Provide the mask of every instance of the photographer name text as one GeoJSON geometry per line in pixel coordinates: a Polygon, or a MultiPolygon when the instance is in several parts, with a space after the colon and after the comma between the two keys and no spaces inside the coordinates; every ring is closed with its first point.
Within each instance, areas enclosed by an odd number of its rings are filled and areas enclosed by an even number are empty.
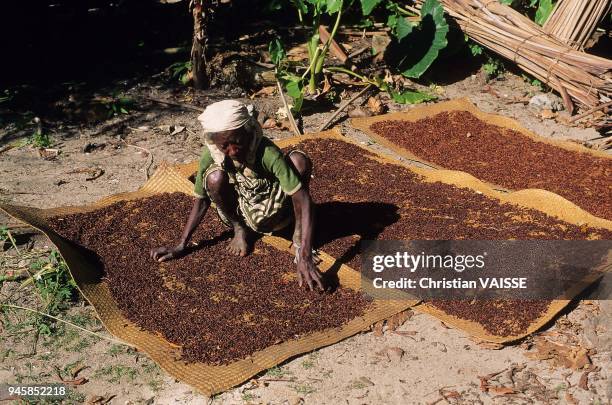
{"type": "MultiPolygon", "coordinates": [[[[466,270],[484,270],[487,252],[477,255],[431,255],[423,253],[414,255],[404,252],[397,252],[391,255],[377,255],[372,257],[371,268],[375,274],[380,274],[390,269],[400,269],[410,274],[419,270],[431,271],[450,270],[456,273],[461,273],[466,270]]],[[[417,277],[399,277],[389,279],[378,276],[371,281],[375,289],[477,289],[527,289],[527,277],[482,277],[465,279],[460,277],[429,277],[425,276],[417,277]]]]}

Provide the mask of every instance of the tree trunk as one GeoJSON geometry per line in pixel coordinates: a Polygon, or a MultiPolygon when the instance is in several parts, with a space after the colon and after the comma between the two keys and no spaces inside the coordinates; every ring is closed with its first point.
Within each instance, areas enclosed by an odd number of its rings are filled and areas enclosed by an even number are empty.
{"type": "Polygon", "coordinates": [[[208,77],[206,69],[207,31],[208,13],[211,11],[205,7],[206,0],[192,0],[190,4],[190,10],[193,16],[194,25],[191,55],[193,84],[195,88],[202,89],[208,87],[208,77]]]}

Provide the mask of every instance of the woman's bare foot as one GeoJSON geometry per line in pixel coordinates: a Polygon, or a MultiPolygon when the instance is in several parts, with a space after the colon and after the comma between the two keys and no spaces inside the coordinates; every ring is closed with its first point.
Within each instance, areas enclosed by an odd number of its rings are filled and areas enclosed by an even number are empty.
{"type": "Polygon", "coordinates": [[[248,247],[247,238],[248,233],[246,229],[242,226],[238,225],[239,226],[234,226],[234,235],[231,241],[226,248],[230,253],[243,257],[247,255],[248,251],[248,247]]]}

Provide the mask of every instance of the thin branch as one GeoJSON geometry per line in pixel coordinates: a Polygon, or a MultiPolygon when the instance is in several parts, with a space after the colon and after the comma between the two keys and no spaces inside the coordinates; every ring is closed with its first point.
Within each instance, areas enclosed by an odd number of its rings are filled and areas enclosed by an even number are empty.
{"type": "Polygon", "coordinates": [[[319,127],[318,131],[323,131],[337,116],[353,102],[358,98],[360,97],[373,86],[369,83],[368,85],[350,99],[341,105],[331,117],[323,124],[319,127]]]}
{"type": "Polygon", "coordinates": [[[296,135],[301,136],[302,134],[297,125],[292,114],[287,102],[281,85],[277,77],[276,81],[279,93],[285,109],[286,109],[287,115],[293,130],[296,135]]]}
{"type": "Polygon", "coordinates": [[[151,166],[153,162],[153,155],[151,151],[143,147],[138,146],[126,143],[124,144],[127,146],[132,147],[143,151],[147,153],[149,157],[148,160],[149,162],[146,167],[145,172],[146,180],[149,180],[150,176],[149,171],[151,166]]]}
{"type": "Polygon", "coordinates": [[[370,49],[372,47],[370,46],[365,46],[367,47],[363,47],[355,51],[348,55],[348,59],[351,59],[357,56],[370,49]]]}
{"type": "Polygon", "coordinates": [[[10,230],[7,230],[7,235],[10,240],[12,245],[19,255],[21,255],[21,253],[17,247],[16,242],[10,230]]]}
{"type": "Polygon", "coordinates": [[[188,104],[169,101],[164,100],[146,96],[143,96],[144,99],[158,103],[165,104],[195,111],[202,112],[204,111],[204,108],[188,104]]]}
{"type": "Polygon", "coordinates": [[[260,67],[266,68],[272,70],[275,68],[275,65],[270,63],[266,63],[260,62],[249,58],[245,58],[248,62],[260,67]]]}
{"type": "Polygon", "coordinates": [[[606,108],[612,106],[612,101],[606,103],[604,103],[585,112],[574,117],[569,120],[569,123],[572,123],[581,119],[598,111],[606,108]]]}

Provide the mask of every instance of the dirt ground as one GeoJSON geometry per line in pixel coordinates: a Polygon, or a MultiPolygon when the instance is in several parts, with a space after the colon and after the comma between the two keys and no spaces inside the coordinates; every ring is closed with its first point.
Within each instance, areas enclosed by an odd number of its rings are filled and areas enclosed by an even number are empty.
{"type": "MultiPolygon", "coordinates": [[[[57,370],[74,370],[84,366],[77,376],[87,378],[87,383],[74,386],[70,402],[126,404],[257,403],[285,404],[444,403],[536,403],[599,404],[610,403],[612,395],[611,301],[591,301],[586,297],[565,311],[548,328],[518,344],[501,348],[475,341],[460,331],[450,329],[432,316],[416,313],[398,330],[408,333],[398,334],[388,330],[380,337],[369,331],[326,348],[295,358],[236,388],[211,398],[206,398],[164,373],[143,354],[131,348],[65,326],[49,337],[40,336],[33,354],[33,332],[26,326],[19,326],[27,315],[18,311],[10,313],[11,325],[3,324],[0,336],[0,383],[37,383],[58,382],[57,370]],[[572,368],[576,353],[587,355],[593,364],[587,370],[572,368]],[[570,351],[548,350],[553,342],[570,351]]],[[[200,92],[166,88],[153,81],[126,89],[126,93],[140,102],[128,114],[106,120],[99,124],[56,126],[50,129],[55,145],[61,152],[54,160],[45,160],[31,147],[17,147],[0,153],[0,200],[43,208],[90,203],[108,195],[137,189],[160,162],[188,162],[198,158],[202,147],[197,112],[150,101],[148,97],[200,105],[231,97],[250,102],[270,116],[282,106],[278,96],[249,98],[247,94],[216,91],[200,92]],[[105,145],[84,154],[87,144],[105,145]]],[[[567,126],[537,109],[516,101],[542,92],[510,72],[501,79],[487,83],[480,72],[452,84],[429,87],[442,99],[469,97],[480,109],[514,118],[527,128],[541,135],[596,144],[602,140],[594,129],[567,126]]],[[[96,318],[93,309],[82,302],[65,313],[63,317],[104,336],[110,337],[96,318]]],[[[26,306],[35,300],[33,289],[19,289],[16,283],[4,283],[0,292],[4,298],[10,294],[12,303],[26,306]]],[[[325,112],[304,116],[303,124],[305,132],[312,132],[332,114],[325,112]]],[[[372,144],[365,135],[348,127],[346,119],[340,118],[336,123],[345,135],[372,144]]],[[[46,252],[52,247],[44,237],[35,235],[30,238],[33,249],[46,252]]],[[[274,139],[290,136],[289,131],[271,130],[266,134],[274,139]]],[[[388,102],[390,111],[412,108],[388,102]]],[[[17,225],[6,217],[0,217],[0,224],[17,225]]]]}

